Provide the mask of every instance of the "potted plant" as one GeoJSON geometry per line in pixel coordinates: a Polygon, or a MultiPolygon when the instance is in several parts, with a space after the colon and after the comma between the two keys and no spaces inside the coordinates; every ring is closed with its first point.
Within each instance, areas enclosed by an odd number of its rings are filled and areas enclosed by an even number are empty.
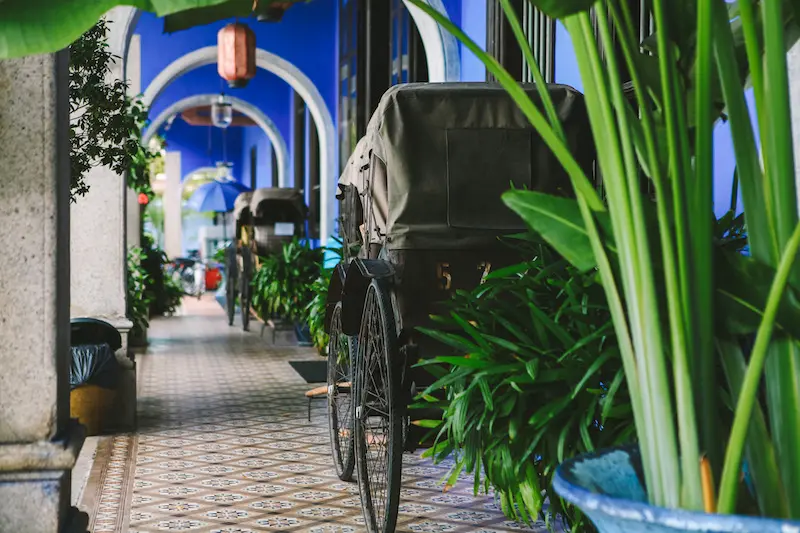
{"type": "Polygon", "coordinates": [[[142,253],[141,264],[146,274],[146,296],[150,303],[149,316],[160,316],[174,314],[181,304],[183,296],[183,288],[179,281],[166,273],[165,269],[169,261],[164,251],[156,245],[153,236],[144,232],[142,240],[142,253]]]}
{"type": "Polygon", "coordinates": [[[252,279],[252,304],[258,315],[263,321],[279,319],[292,324],[300,342],[309,342],[306,309],[313,296],[311,287],[320,274],[320,265],[322,257],[322,249],[312,249],[308,243],[294,239],[284,245],[280,252],[259,259],[260,266],[252,279]]]}
{"type": "Polygon", "coordinates": [[[434,317],[438,327],[420,330],[441,344],[439,356],[421,363],[438,379],[421,394],[411,418],[438,406],[445,413],[441,420],[427,420],[416,423],[435,430],[435,445],[424,453],[439,461],[452,456],[455,460],[449,484],[463,472],[475,475],[475,490],[491,484],[506,515],[521,522],[534,522],[540,515],[552,526],[562,521],[568,531],[586,531],[587,520],[579,511],[562,503],[550,486],[558,463],[579,454],[628,442],[634,429],[626,384],[603,290],[592,273],[581,273],[532,235],[527,240],[515,242],[513,247],[530,260],[490,273],[479,287],[469,292],[458,291],[441,316],[434,317]],[[531,317],[536,317],[537,327],[531,327],[531,317]]]}
{"type": "Polygon", "coordinates": [[[508,191],[505,202],[580,271],[596,270],[606,295],[630,397],[638,445],[566,462],[556,475],[555,490],[584,510],[601,532],[634,531],[796,531],[800,524],[800,402],[797,292],[800,270],[794,259],[800,246],[786,48],[796,30],[789,2],[657,0],[648,3],[656,32],[640,46],[627,1],[530,0],[547,15],[561,19],[572,39],[583,84],[605,195],[601,196],[570,153],[532,52],[509,0],[499,0],[542,92],[543,110],[535,106],[501,65],[424,2],[410,0],[463,40],[506,88],[570,175],[576,199],[557,198],[529,191],[508,191]],[[751,256],[729,252],[714,245],[713,187],[713,124],[724,119],[730,123],[751,256]],[[744,88],[751,84],[758,117],[755,123],[748,112],[744,88]],[[626,100],[620,73],[623,68],[631,74],[633,102],[626,100]],[[653,201],[641,194],[642,177],[652,186],[653,201]],[[752,347],[744,351],[741,336],[754,335],[752,347]]]}
{"type": "Polygon", "coordinates": [[[309,331],[311,342],[316,348],[320,356],[327,357],[327,350],[329,337],[325,330],[325,319],[328,300],[328,290],[332,276],[342,257],[341,241],[334,239],[338,247],[326,247],[322,250],[332,253],[330,258],[323,258],[320,264],[321,275],[311,286],[312,298],[306,309],[309,331]],[[325,263],[330,260],[335,263],[333,267],[326,267],[325,263]]]}
{"type": "Polygon", "coordinates": [[[149,285],[150,281],[147,271],[143,265],[146,258],[143,250],[138,247],[133,247],[128,251],[127,268],[127,296],[128,318],[134,323],[129,335],[129,346],[145,346],[147,342],[147,331],[149,324],[151,297],[149,285]]]}

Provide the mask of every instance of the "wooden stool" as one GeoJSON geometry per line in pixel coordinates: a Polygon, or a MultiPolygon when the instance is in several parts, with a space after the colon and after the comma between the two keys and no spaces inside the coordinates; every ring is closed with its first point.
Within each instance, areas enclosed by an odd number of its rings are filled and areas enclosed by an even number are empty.
{"type": "Polygon", "coordinates": [[[319,399],[327,397],[328,387],[325,385],[310,390],[305,393],[305,395],[308,399],[308,421],[311,422],[311,410],[312,400],[319,399]]]}
{"type": "MultiPolygon", "coordinates": [[[[308,399],[308,421],[311,421],[311,410],[312,400],[326,398],[328,394],[328,385],[324,385],[310,390],[305,393],[305,395],[308,399]]],[[[339,392],[344,392],[349,394],[351,389],[351,382],[343,382],[338,384],[339,392]]]]}

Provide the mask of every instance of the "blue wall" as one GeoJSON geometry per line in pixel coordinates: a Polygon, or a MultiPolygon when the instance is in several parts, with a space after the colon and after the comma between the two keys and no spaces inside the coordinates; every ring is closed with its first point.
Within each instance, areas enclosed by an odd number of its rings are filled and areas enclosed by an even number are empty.
{"type": "Polygon", "coordinates": [[[199,94],[215,94],[223,92],[233,97],[243,100],[256,106],[270,118],[288,143],[291,134],[290,117],[290,105],[291,87],[281,79],[270,72],[259,70],[257,76],[243,89],[228,89],[224,81],[219,78],[215,65],[209,65],[190,72],[178,78],[166,88],[160,96],[152,103],[149,117],[154,118],[170,105],[182,99],[199,94]]]}
{"type": "MultiPolygon", "coordinates": [[[[486,36],[486,0],[463,0],[461,8],[461,28],[468,36],[485,50],[486,36]]],[[[477,82],[486,80],[486,71],[484,66],[477,57],[463,45],[461,45],[461,75],[462,81],[477,82]]]]}
{"type": "Polygon", "coordinates": [[[252,148],[256,148],[256,175],[257,179],[256,188],[270,187],[272,182],[272,148],[269,140],[260,128],[252,126],[241,128],[243,131],[241,147],[242,148],[240,169],[242,170],[242,180],[246,185],[250,186],[251,167],[250,152],[252,148]]]}
{"type": "MultiPolygon", "coordinates": [[[[337,2],[330,0],[316,0],[308,3],[298,3],[288,10],[282,21],[276,24],[247,22],[256,34],[257,46],[279,56],[295,65],[317,86],[335,120],[336,114],[336,82],[338,71],[338,57],[336,53],[337,31],[336,20],[337,2]]],[[[216,45],[218,31],[232,20],[224,21],[167,35],[163,34],[163,22],[151,14],[144,13],[135,31],[141,35],[142,49],[142,88],[146,88],[159,72],[176,59],[199,48],[216,45]]],[[[220,80],[215,73],[213,80],[220,80]]]]}
{"type": "MultiPolygon", "coordinates": [[[[197,169],[205,167],[214,167],[217,161],[223,161],[223,153],[222,130],[212,127],[206,127],[190,126],[178,116],[166,134],[167,151],[181,151],[181,174],[183,179],[197,169]],[[211,136],[211,149],[209,152],[209,132],[211,136]]],[[[233,175],[237,180],[241,180],[241,161],[243,128],[236,127],[227,129],[226,136],[226,150],[228,162],[234,162],[233,175]]]]}
{"type": "MultiPolygon", "coordinates": [[[[280,24],[250,23],[257,36],[257,45],[288,60],[305,73],[316,84],[337,124],[338,34],[338,2],[334,0],[316,0],[293,6],[280,24]]],[[[228,90],[219,78],[214,64],[186,74],[171,84],[153,106],[153,116],[176,100],[202,92],[215,93],[221,90],[259,106],[276,124],[291,151],[293,142],[293,117],[291,101],[291,88],[275,76],[261,69],[246,90],[228,90]]],[[[160,71],[175,59],[195,49],[216,44],[217,32],[227,21],[166,36],[162,34],[162,22],[152,15],[144,14],[137,28],[142,37],[142,88],[146,87],[160,71]]],[[[258,154],[258,186],[268,186],[271,181],[271,148],[267,139],[257,128],[235,128],[229,134],[229,154],[239,154],[229,158],[236,161],[234,175],[249,184],[250,147],[256,146],[258,154]]],[[[719,124],[715,132],[715,211],[721,215],[728,207],[731,181],[735,163],[727,124],[719,124]]],[[[208,132],[203,128],[190,129],[178,119],[168,135],[169,149],[184,148],[184,176],[192,169],[209,165],[209,157],[205,155],[208,132]]],[[[484,46],[486,35],[486,0],[442,0],[450,18],[479,44],[484,46]]],[[[556,81],[583,90],[570,38],[560,22],[556,31],[556,81]]],[[[473,54],[461,46],[461,71],[463,81],[481,81],[485,79],[485,68],[473,54]]],[[[290,169],[289,184],[293,181],[293,173],[290,169]]],[[[290,152],[290,167],[293,159],[290,152]]]]}

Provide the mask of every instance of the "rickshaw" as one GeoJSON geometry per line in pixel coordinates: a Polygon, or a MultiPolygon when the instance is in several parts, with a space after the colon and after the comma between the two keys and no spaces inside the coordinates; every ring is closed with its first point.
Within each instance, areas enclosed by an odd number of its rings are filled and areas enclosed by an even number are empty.
{"type": "Polygon", "coordinates": [[[253,230],[253,216],[250,205],[254,192],[243,192],[236,198],[232,214],[236,224],[234,242],[226,248],[225,265],[227,274],[226,295],[226,303],[229,325],[232,326],[234,321],[237,295],[240,297],[240,302],[243,330],[247,332],[249,328],[250,304],[250,282],[253,270],[252,238],[253,230]]]}
{"type": "Polygon", "coordinates": [[[301,238],[305,236],[305,223],[307,216],[307,209],[302,191],[291,188],[263,188],[254,191],[250,206],[253,216],[253,224],[254,232],[253,239],[254,245],[253,249],[258,256],[264,256],[281,251],[284,244],[292,241],[294,237],[301,238]]]}
{"type": "MultiPolygon", "coordinates": [[[[412,450],[417,442],[408,407],[417,391],[433,381],[426,371],[413,366],[421,359],[442,354],[443,347],[417,331],[418,326],[431,326],[430,316],[458,289],[475,289],[490,271],[522,259],[500,238],[526,230],[524,224],[500,199],[503,192],[513,187],[560,195],[571,195],[571,183],[559,163],[506,92],[498,84],[406,84],[391,88],[383,97],[339,184],[342,205],[341,232],[356,254],[344,260],[330,284],[325,323],[330,335],[328,396],[334,464],[341,479],[349,480],[356,471],[367,532],[394,533],[399,504],[403,450],[412,450]]],[[[568,86],[552,85],[547,87],[562,122],[569,146],[587,173],[591,172],[595,152],[582,95],[568,86]]],[[[523,87],[535,103],[541,103],[535,86],[523,87]]]]}
{"type": "Polygon", "coordinates": [[[255,272],[259,265],[259,258],[281,251],[284,244],[296,237],[304,237],[307,211],[302,192],[291,188],[262,188],[252,192],[242,193],[235,202],[234,213],[236,220],[236,241],[227,250],[226,263],[229,273],[229,285],[227,289],[229,325],[232,325],[235,311],[235,297],[239,294],[243,328],[246,332],[249,328],[251,297],[251,283],[255,272]]]}

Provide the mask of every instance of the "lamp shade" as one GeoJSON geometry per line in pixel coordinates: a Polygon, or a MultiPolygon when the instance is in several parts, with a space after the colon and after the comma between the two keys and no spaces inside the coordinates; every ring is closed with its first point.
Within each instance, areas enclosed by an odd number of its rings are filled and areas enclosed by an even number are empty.
{"type": "Polygon", "coordinates": [[[216,101],[212,103],[211,110],[211,120],[213,125],[218,128],[227,128],[233,122],[233,110],[232,103],[223,95],[221,95],[216,101]]]}
{"type": "Polygon", "coordinates": [[[237,22],[227,25],[218,32],[218,74],[227,81],[230,87],[237,88],[245,87],[249,81],[256,75],[256,61],[255,57],[256,45],[256,38],[254,32],[245,24],[237,22]]]}

